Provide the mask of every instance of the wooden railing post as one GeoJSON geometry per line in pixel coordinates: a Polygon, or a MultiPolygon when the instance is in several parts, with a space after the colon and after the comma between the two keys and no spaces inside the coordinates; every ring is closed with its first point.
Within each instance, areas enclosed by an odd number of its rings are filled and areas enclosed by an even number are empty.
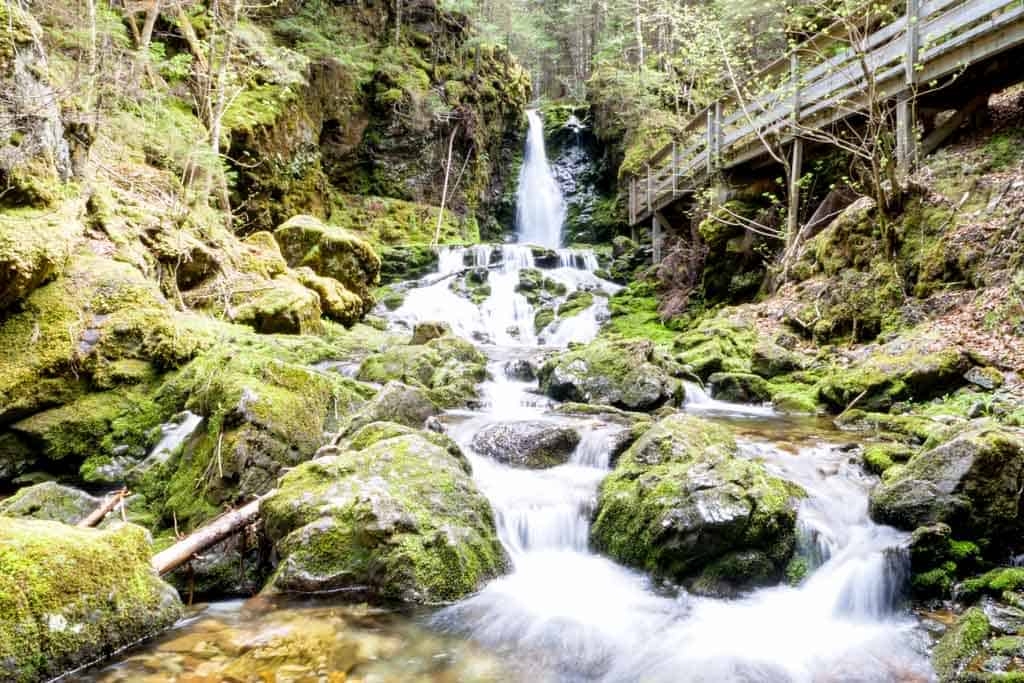
{"type": "Polygon", "coordinates": [[[906,52],[904,57],[905,87],[897,97],[896,120],[897,165],[901,175],[909,173],[914,163],[916,142],[915,137],[915,114],[913,110],[913,103],[917,81],[917,66],[919,47],[919,24],[920,0],[907,0],[906,13],[906,52]]]}
{"type": "Polygon", "coordinates": [[[794,135],[798,134],[801,104],[801,86],[799,80],[799,57],[795,51],[791,54],[790,79],[793,89],[792,116],[792,123],[794,130],[794,135]]]}
{"type": "Polygon", "coordinates": [[[652,196],[653,192],[653,181],[652,170],[649,164],[647,166],[647,208],[649,212],[653,211],[653,200],[652,196]]]}
{"type": "Polygon", "coordinates": [[[716,171],[722,168],[723,137],[722,114],[722,102],[720,100],[715,102],[714,111],[715,159],[714,164],[716,171]]]}
{"type": "Polygon", "coordinates": [[[673,139],[672,146],[671,168],[672,182],[672,197],[675,198],[677,194],[678,153],[677,143],[673,139]]]}
{"type": "Polygon", "coordinates": [[[706,170],[709,177],[714,174],[714,147],[715,143],[714,126],[714,116],[713,109],[709,108],[707,113],[706,132],[706,170]]]}

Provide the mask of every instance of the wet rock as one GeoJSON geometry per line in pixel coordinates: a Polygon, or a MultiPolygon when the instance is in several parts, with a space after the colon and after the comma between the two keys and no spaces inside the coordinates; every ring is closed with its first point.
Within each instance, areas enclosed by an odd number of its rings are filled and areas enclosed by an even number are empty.
{"type": "Polygon", "coordinates": [[[510,379],[526,382],[532,381],[536,379],[537,365],[526,358],[506,362],[504,369],[506,376],[510,379]]]}
{"type": "Polygon", "coordinates": [[[382,246],[379,250],[381,261],[380,276],[382,284],[387,284],[418,279],[436,271],[438,262],[438,253],[428,245],[409,245],[407,246],[382,246]]]}
{"type": "Polygon", "coordinates": [[[90,662],[113,654],[118,650],[170,627],[182,614],[182,606],[174,590],[157,577],[150,563],[151,549],[147,533],[142,528],[127,524],[106,530],[80,529],[56,522],[0,517],[0,680],[28,681],[49,679],[90,662]]]}
{"type": "Polygon", "coordinates": [[[426,420],[439,414],[440,410],[423,389],[393,381],[387,383],[350,421],[347,432],[351,434],[370,423],[379,422],[392,422],[416,429],[422,428],[426,420]]]}
{"type": "Polygon", "coordinates": [[[745,373],[723,373],[713,373],[708,380],[711,392],[715,399],[735,403],[762,403],[771,400],[771,391],[766,381],[758,375],[745,373]]]}
{"type": "Polygon", "coordinates": [[[935,645],[932,655],[933,665],[941,681],[954,681],[979,652],[990,631],[989,621],[982,610],[976,607],[972,607],[964,612],[935,645]]]}
{"type": "Polygon", "coordinates": [[[344,590],[376,599],[431,604],[453,601],[470,594],[505,568],[506,558],[497,537],[489,501],[478,491],[460,461],[443,448],[415,433],[380,440],[364,449],[319,458],[299,466],[283,477],[278,492],[264,502],[260,510],[281,561],[266,590],[273,592],[317,592],[344,590]]]}
{"type": "Polygon", "coordinates": [[[726,319],[713,318],[702,322],[695,330],[685,333],[674,341],[673,346],[679,353],[679,360],[691,368],[694,374],[705,381],[714,373],[723,372],[737,372],[746,373],[750,371],[751,356],[755,340],[754,329],[747,324],[726,319]]]}
{"type": "Polygon", "coordinates": [[[693,590],[716,594],[731,593],[780,579],[795,547],[796,502],[806,494],[798,487],[768,474],[762,464],[738,457],[736,442],[726,428],[691,416],[676,414],[660,420],[621,456],[613,472],[602,483],[591,537],[595,547],[622,562],[685,583],[693,590]]]}
{"type": "Polygon", "coordinates": [[[414,327],[412,339],[410,345],[422,345],[434,339],[451,334],[451,326],[444,322],[434,321],[418,322],[414,327]]]}
{"type": "Polygon", "coordinates": [[[312,216],[299,215],[290,219],[275,230],[274,235],[289,266],[293,267],[308,266],[319,275],[335,279],[348,290],[355,293],[363,302],[363,313],[368,313],[374,307],[374,300],[371,290],[379,281],[381,260],[368,243],[343,229],[325,224],[312,216]]]}
{"type": "Polygon", "coordinates": [[[166,576],[166,580],[177,589],[182,598],[190,603],[195,601],[252,596],[259,592],[271,571],[269,560],[270,552],[269,542],[258,526],[230,537],[204,550],[184,565],[166,576]]]}
{"type": "Polygon", "coordinates": [[[19,490],[15,495],[0,502],[0,515],[56,521],[71,525],[77,524],[98,508],[102,502],[100,498],[94,497],[83,491],[51,481],[38,484],[19,490]]]}
{"type": "Polygon", "coordinates": [[[870,505],[872,517],[880,522],[906,529],[942,522],[950,526],[955,536],[962,538],[1019,538],[1024,524],[1021,515],[1024,504],[1021,484],[1024,480],[1024,444],[1018,436],[1004,429],[983,427],[965,433],[938,447],[916,455],[872,491],[870,505]]]}
{"type": "Polygon", "coordinates": [[[506,464],[531,468],[544,468],[563,464],[568,461],[581,438],[579,433],[570,427],[551,422],[535,420],[492,424],[477,432],[472,441],[472,447],[479,453],[506,464]]]}
{"type": "Polygon", "coordinates": [[[345,450],[364,450],[379,442],[401,436],[415,435],[443,449],[459,462],[464,471],[468,474],[472,473],[471,465],[459,446],[452,438],[442,433],[428,429],[417,429],[398,423],[381,421],[371,423],[359,429],[346,438],[334,453],[321,452],[317,455],[337,454],[345,450]]]}
{"type": "Polygon", "coordinates": [[[542,391],[555,400],[605,404],[628,410],[651,410],[680,399],[682,394],[682,384],[655,362],[657,358],[653,344],[647,341],[612,341],[600,339],[587,345],[555,355],[546,361],[538,373],[542,391]]]}

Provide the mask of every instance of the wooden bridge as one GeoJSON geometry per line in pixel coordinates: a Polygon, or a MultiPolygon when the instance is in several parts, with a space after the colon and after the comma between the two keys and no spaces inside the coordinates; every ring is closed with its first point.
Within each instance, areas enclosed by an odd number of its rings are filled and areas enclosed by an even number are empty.
{"type": "MultiPolygon", "coordinates": [[[[663,219],[659,211],[706,186],[716,174],[773,161],[765,141],[779,151],[786,145],[791,156],[790,199],[791,230],[799,207],[798,182],[802,174],[803,140],[810,134],[867,111],[872,102],[895,103],[897,162],[906,169],[918,154],[915,100],[931,84],[979,77],[968,70],[1024,45],[1024,0],[908,0],[905,14],[891,23],[877,28],[859,41],[831,57],[822,58],[837,41],[834,31],[826,32],[800,46],[753,77],[748,83],[776,83],[769,94],[741,101],[735,94],[722,98],[693,119],[684,130],[686,138],[665,146],[646,162],[646,172],[629,180],[629,220],[634,226],[650,220],[657,256],[663,219]]],[[[1015,72],[1013,82],[1024,80],[1024,56],[1014,56],[1005,71],[1015,72]]],[[[921,152],[930,152],[941,130],[921,141],[921,152]]]]}

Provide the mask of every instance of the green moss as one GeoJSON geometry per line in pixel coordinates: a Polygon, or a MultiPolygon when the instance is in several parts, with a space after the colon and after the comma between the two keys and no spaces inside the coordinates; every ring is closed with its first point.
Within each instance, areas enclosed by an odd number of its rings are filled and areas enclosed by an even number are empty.
{"type": "Polygon", "coordinates": [[[994,654],[1015,657],[1024,657],[1024,636],[1003,636],[992,639],[988,644],[987,649],[994,654]]]}
{"type": "Polygon", "coordinates": [[[477,395],[477,384],[486,377],[486,359],[472,344],[454,336],[447,335],[419,345],[396,346],[366,359],[359,369],[358,378],[362,381],[384,384],[390,381],[397,381],[429,390],[431,397],[443,407],[453,407],[464,404],[477,395]]]}
{"type": "Polygon", "coordinates": [[[973,607],[963,613],[947,631],[935,646],[932,656],[933,665],[942,680],[954,680],[957,675],[979,651],[990,630],[989,621],[981,609],[973,607]]]}
{"type": "Polygon", "coordinates": [[[913,455],[914,450],[901,443],[876,443],[867,446],[864,453],[864,461],[865,469],[874,474],[881,475],[898,462],[906,462],[913,455]]]}
{"type": "Polygon", "coordinates": [[[262,512],[283,560],[271,583],[272,590],[300,592],[360,587],[375,597],[425,603],[447,602],[467,595],[504,567],[505,559],[495,532],[488,502],[474,487],[462,463],[449,452],[412,432],[378,441],[361,450],[318,459],[298,467],[283,478],[279,492],[263,504],[262,512]],[[381,516],[379,510],[398,510],[401,514],[381,516]],[[372,479],[376,485],[369,492],[363,482],[372,479]]]}
{"type": "Polygon", "coordinates": [[[624,289],[609,299],[611,319],[602,332],[606,335],[624,339],[648,339],[659,344],[671,344],[678,334],[665,325],[658,311],[658,302],[650,285],[640,282],[632,282],[624,289]]]}
{"type": "MultiPolygon", "coordinates": [[[[328,218],[328,222],[351,231],[377,245],[428,245],[432,243],[437,226],[439,208],[432,205],[385,197],[347,194],[335,196],[328,218]]],[[[463,216],[447,208],[442,218],[439,244],[457,244],[476,243],[480,241],[479,228],[473,216],[463,216]]]]}
{"type": "Polygon", "coordinates": [[[537,310],[534,316],[534,328],[537,335],[555,320],[555,311],[550,307],[544,307],[537,310]]]}
{"type": "Polygon", "coordinates": [[[111,530],[76,529],[56,522],[0,518],[0,674],[6,680],[25,682],[51,678],[114,652],[170,626],[183,612],[174,591],[155,576],[150,564],[150,549],[144,529],[127,525],[111,530]]]}
{"type": "Polygon", "coordinates": [[[755,341],[754,330],[746,325],[719,318],[707,318],[699,323],[694,329],[676,338],[673,346],[679,353],[680,360],[691,367],[695,373],[706,381],[711,374],[719,372],[750,373],[750,361],[755,341]]]}
{"type": "Polygon", "coordinates": [[[559,320],[575,316],[592,306],[594,302],[594,296],[591,292],[583,291],[576,291],[571,294],[563,304],[559,305],[557,312],[559,320]]]}
{"type": "Polygon", "coordinates": [[[984,594],[998,595],[1007,590],[1013,591],[1024,588],[1024,568],[1009,567],[1007,568],[1000,568],[992,570],[981,576],[964,581],[959,587],[961,595],[968,597],[973,597],[984,594]]]}
{"type": "Polygon", "coordinates": [[[708,564],[730,553],[751,550],[761,552],[771,561],[773,577],[780,576],[791,557],[795,543],[795,499],[805,494],[797,487],[767,474],[761,464],[737,457],[735,440],[726,428],[686,415],[673,415],[655,424],[620,458],[614,471],[602,482],[591,540],[596,547],[619,561],[678,580],[697,574],[708,564]],[[690,481],[691,471],[700,472],[701,487],[694,487],[690,481]]]}
{"type": "Polygon", "coordinates": [[[798,586],[806,577],[809,571],[809,565],[806,559],[800,556],[794,556],[786,566],[785,574],[786,582],[791,586],[798,586]]]}

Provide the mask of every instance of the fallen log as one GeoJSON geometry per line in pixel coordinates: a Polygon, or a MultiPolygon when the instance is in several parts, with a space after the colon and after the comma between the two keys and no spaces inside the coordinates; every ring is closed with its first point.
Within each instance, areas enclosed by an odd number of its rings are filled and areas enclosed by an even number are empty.
{"type": "Polygon", "coordinates": [[[108,496],[99,507],[82,520],[75,525],[84,528],[94,527],[100,523],[106,516],[110,512],[127,497],[129,493],[127,489],[123,489],[108,496]]]}
{"type": "Polygon", "coordinates": [[[197,554],[236,533],[240,532],[258,518],[260,502],[270,494],[268,493],[235,510],[228,512],[192,533],[168,548],[153,556],[152,565],[160,575],[166,574],[185,563],[197,554]]]}

